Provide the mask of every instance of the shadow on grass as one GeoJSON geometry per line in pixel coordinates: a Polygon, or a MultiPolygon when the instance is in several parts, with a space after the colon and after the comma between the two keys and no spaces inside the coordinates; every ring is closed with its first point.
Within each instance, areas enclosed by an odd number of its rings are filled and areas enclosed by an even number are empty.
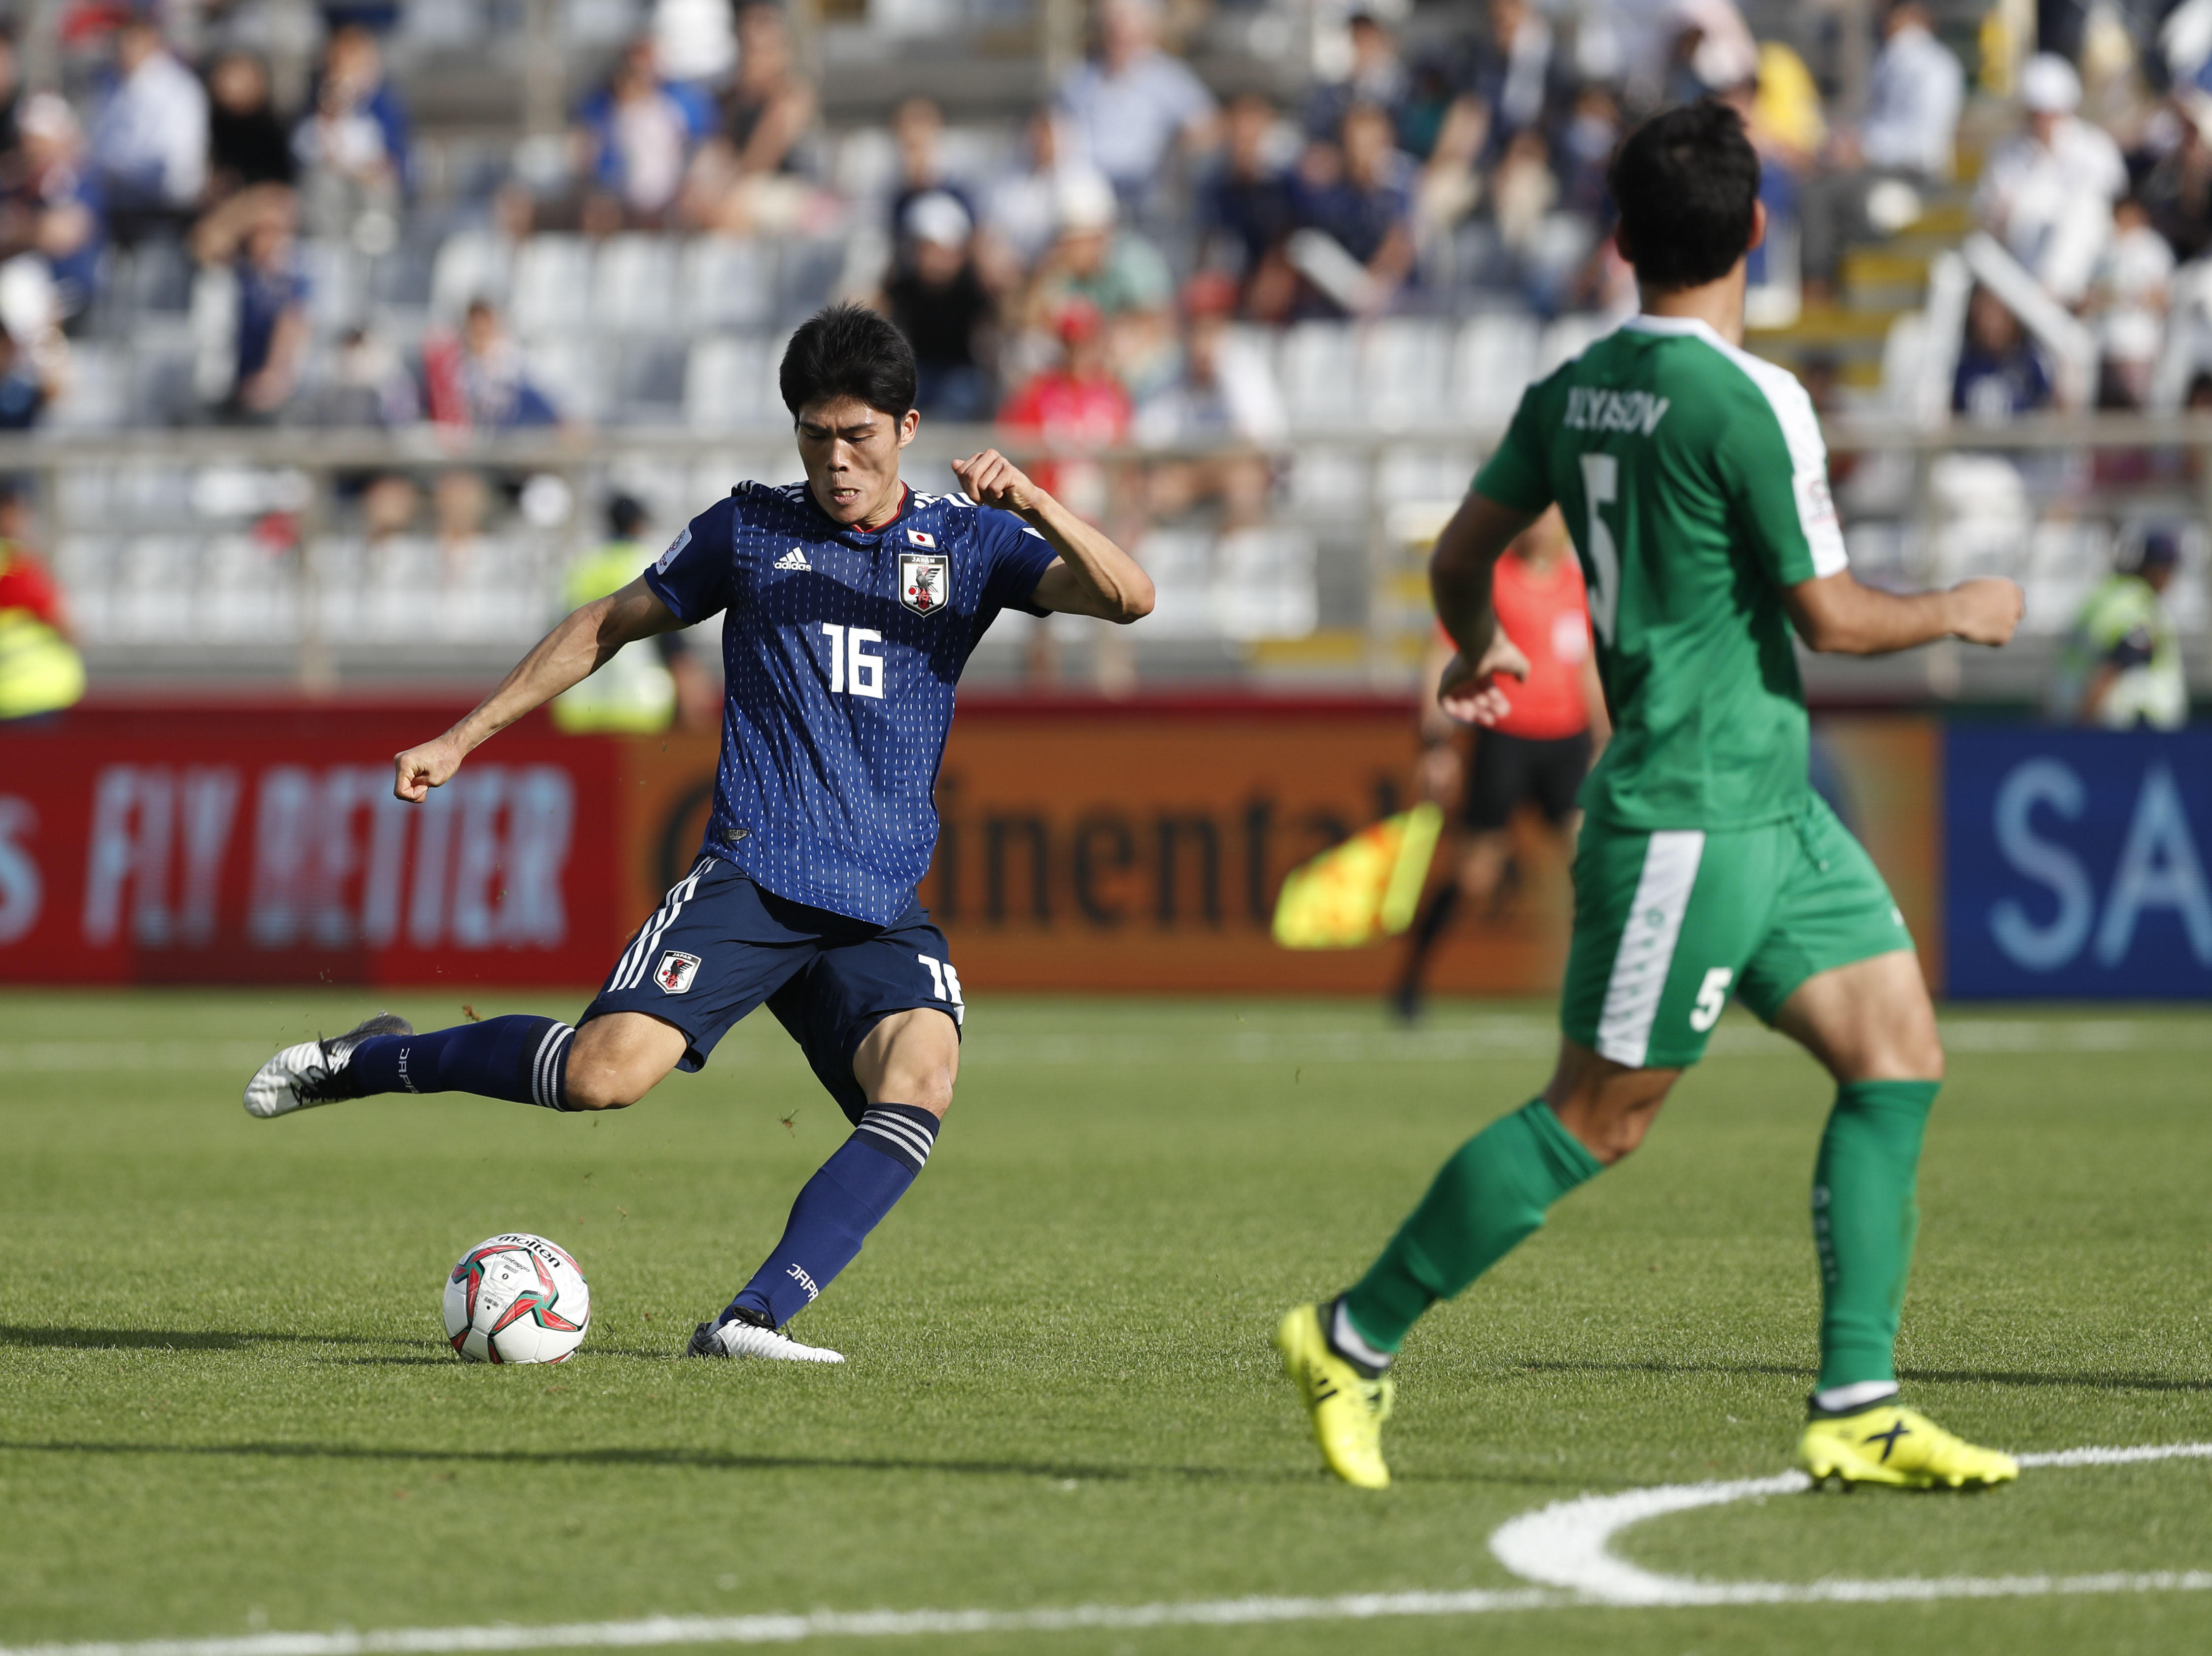
{"type": "Polygon", "coordinates": [[[76,1328],[0,1325],[0,1346],[101,1350],[237,1350],[266,1344],[295,1344],[308,1345],[377,1345],[408,1343],[405,1338],[282,1331],[251,1331],[76,1328]]]}
{"type": "MultiPolygon", "coordinates": [[[[2112,1373],[2045,1374],[2009,1371],[1901,1368],[1898,1373],[1902,1381],[1936,1384],[1975,1384],[2025,1387],[2070,1387],[2092,1390],[2197,1392],[2212,1390],[2212,1380],[2112,1373]]],[[[1810,1384],[1814,1372],[1809,1367],[1778,1364],[1668,1362],[1658,1360],[1604,1362],[1523,1359],[1510,1366],[1527,1373],[1551,1373],[1771,1375],[1794,1379],[1810,1384]]]]}
{"type": "MultiPolygon", "coordinates": [[[[1200,1482],[1276,1485],[1310,1483],[1326,1476],[1318,1470],[1275,1471],[1199,1466],[1111,1466],[1002,1459],[980,1459],[752,1454],[686,1448],[612,1447],[556,1450],[422,1449],[320,1443],[258,1442],[215,1445],[185,1445],[0,1440],[0,1451],[108,1456],[139,1455],[351,1461],[370,1464],[468,1465],[699,1470],[716,1471],[854,1471],[970,1476],[1012,1476],[1121,1483],[1162,1478],[1200,1482]]],[[[1468,1483],[1519,1481],[1446,1476],[1427,1480],[1468,1483]]]]}

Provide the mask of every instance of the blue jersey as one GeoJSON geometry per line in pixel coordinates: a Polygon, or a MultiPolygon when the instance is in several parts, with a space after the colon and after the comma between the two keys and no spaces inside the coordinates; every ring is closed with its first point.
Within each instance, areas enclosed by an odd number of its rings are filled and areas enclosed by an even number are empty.
{"type": "Polygon", "coordinates": [[[872,533],[836,525],[801,482],[778,487],[748,482],[695,519],[643,577],[662,602],[687,625],[723,610],[726,702],[715,804],[704,847],[781,897],[884,926],[904,914],[933,853],[939,828],[933,795],[962,668],[1001,608],[1025,609],[1056,553],[1016,516],[955,495],[907,494],[898,516],[872,533]]]}

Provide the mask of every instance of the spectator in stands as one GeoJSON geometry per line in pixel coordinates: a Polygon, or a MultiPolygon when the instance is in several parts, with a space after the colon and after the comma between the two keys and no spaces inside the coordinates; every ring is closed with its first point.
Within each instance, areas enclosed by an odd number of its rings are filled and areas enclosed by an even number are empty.
{"type": "Polygon", "coordinates": [[[2092,298],[2105,372],[2126,395],[2125,407],[2142,408],[2149,403],[2152,383],[2164,343],[2175,269],[2173,250],[2153,227],[2148,209],[2141,197],[2124,197],[2114,211],[2114,234],[2101,263],[2092,298]]]}
{"type": "Polygon", "coordinates": [[[1197,153],[1212,146],[1217,110],[1212,94],[1186,63],[1159,48],[1160,12],[1156,0],[1103,0],[1100,11],[1100,44],[1097,54],[1069,71],[1058,90],[1058,103],[1067,121],[1071,141],[1081,156],[1106,176],[1127,208],[1141,214],[1176,147],[1197,153]]]}
{"type": "Polygon", "coordinates": [[[2071,305],[2082,299],[2112,233],[2113,204],[2128,189],[2127,168],[2117,144],[2106,132],[2075,114],[2081,95],[2080,77],[2071,64],[2058,57],[2039,53],[2026,64],[2020,80],[2026,128],[1992,155],[1977,190],[1974,204],[1983,222],[2060,301],[2071,305]]]}
{"type": "Polygon", "coordinates": [[[496,309],[481,297],[468,305],[459,337],[442,333],[428,339],[422,351],[430,419],[441,425],[490,434],[559,424],[559,416],[551,401],[529,379],[520,349],[507,332],[496,309]]]}
{"type": "Polygon", "coordinates": [[[583,212],[586,230],[602,235],[623,227],[665,228],[684,180],[693,146],[711,127],[712,108],[702,97],[665,82],[659,73],[651,38],[633,40],[618,58],[607,82],[580,106],[576,122],[576,144],[590,187],[583,212]]]}
{"type": "Polygon", "coordinates": [[[1952,399],[1952,410],[1980,424],[2003,425],[2020,415],[2050,409],[2055,399],[2054,380],[2042,354],[2009,309],[1988,288],[1977,287],[1969,301],[1966,340],[1959,357],[1952,399]]]}
{"type": "MultiPolygon", "coordinates": [[[[1433,285],[1449,289],[1474,274],[1471,250],[1462,248],[1462,227],[1471,219],[1486,195],[1481,161],[1487,144],[1490,117],[1485,103],[1468,96],[1456,100],[1447,110],[1416,180],[1412,214],[1412,229],[1418,267],[1433,285]]],[[[1544,157],[1547,180],[1553,177],[1548,153],[1544,157]]]]}
{"type": "Polygon", "coordinates": [[[154,223],[177,221],[198,202],[208,178],[209,120],[207,94],[198,78],[170,53],[152,16],[132,14],[118,27],[114,39],[114,83],[93,127],[90,149],[112,232],[127,241],[154,223]]]}
{"type": "Polygon", "coordinates": [[[994,180],[988,191],[980,227],[976,257],[992,285],[1001,291],[1012,290],[1041,258],[1056,235],[1058,205],[1063,179],[1086,168],[1067,156],[1060,117],[1048,106],[1033,111],[1024,127],[1024,161],[994,180]]]}
{"type": "Polygon", "coordinates": [[[1099,521],[1108,508],[1109,494],[1106,473],[1096,462],[1080,458],[1081,452],[1111,447],[1127,440],[1133,413],[1129,394],[1112,370],[1107,348],[1106,318],[1094,303],[1077,297],[1066,301],[1054,322],[1062,349],[1062,360],[1019,387],[1000,413],[1011,440],[1008,446],[1044,445],[1062,453],[1024,467],[1040,487],[1088,520],[1099,521]]]}
{"type": "Polygon", "coordinates": [[[1316,314],[1372,314],[1385,309],[1413,272],[1414,251],[1411,219],[1415,172],[1411,159],[1397,149],[1389,113],[1371,105],[1354,105],[1344,118],[1337,143],[1317,139],[1308,144],[1293,179],[1291,203],[1297,230],[1290,245],[1290,258],[1308,282],[1301,308],[1316,314]]]}
{"type": "Polygon", "coordinates": [[[85,160],[84,136],[74,112],[58,94],[38,93],[25,100],[18,120],[20,147],[14,163],[0,179],[0,259],[33,252],[46,262],[64,318],[79,315],[93,297],[105,234],[98,181],[85,160]]]}
{"type": "Polygon", "coordinates": [[[412,425],[421,417],[421,397],[414,380],[389,343],[356,325],[348,330],[339,342],[327,380],[301,399],[294,412],[300,423],[331,428],[392,429],[412,425]]]}
{"type": "Polygon", "coordinates": [[[0,431],[18,432],[30,429],[37,424],[57,388],[52,370],[21,346],[4,326],[0,326],[0,431]]]}
{"type": "Polygon", "coordinates": [[[1064,179],[1059,204],[1060,234],[1035,271],[1022,312],[1032,331],[1052,332],[1066,341],[1066,319],[1077,300],[1103,320],[1100,355],[1118,366],[1125,383],[1142,390],[1158,385],[1174,370],[1174,278],[1164,256],[1146,238],[1120,222],[1114,191],[1099,174],[1079,172],[1064,179]]]}
{"type": "Polygon", "coordinates": [[[390,130],[375,102],[383,88],[380,56],[366,32],[347,29],[333,38],[311,112],[294,132],[294,150],[301,169],[301,213],[311,234],[352,240],[365,253],[386,252],[396,243],[404,156],[391,147],[390,130]]]}
{"type": "Polygon", "coordinates": [[[1239,283],[1239,308],[1257,319],[1277,322],[1287,317],[1297,294],[1297,278],[1285,256],[1287,240],[1295,225],[1289,164],[1296,150],[1286,153],[1283,141],[1286,130],[1273,102],[1257,93],[1246,93],[1232,100],[1226,112],[1224,143],[1199,193],[1198,207],[1206,264],[1231,272],[1239,283]]]}
{"type": "Polygon", "coordinates": [[[801,141],[815,123],[818,106],[814,90],[799,73],[783,13],[771,3],[746,4],[738,17],[739,61],[736,76],[721,97],[721,131],[700,149],[685,186],[684,215],[700,227],[738,234],[788,230],[798,224],[811,193],[799,179],[801,141]]]}
{"type": "Polygon", "coordinates": [[[1356,0],[1346,26],[1350,51],[1348,64],[1342,76],[1325,80],[1314,89],[1305,112],[1306,130],[1310,136],[1327,139],[1340,132],[1346,113],[1356,104],[1368,104],[1385,110],[1395,123],[1406,108],[1413,82],[1396,37],[1388,21],[1374,9],[1374,0],[1356,0]]]}
{"type": "Polygon", "coordinates": [[[343,80],[348,88],[347,102],[374,121],[381,136],[383,149],[404,190],[411,176],[411,122],[406,106],[387,73],[375,33],[356,23],[337,27],[326,46],[321,78],[343,80]]]}
{"type": "Polygon", "coordinates": [[[1757,78],[1759,47],[1734,0],[1674,0],[1670,21],[1674,32],[1666,102],[1686,103],[1736,87],[1757,78]]]}
{"type": "Polygon", "coordinates": [[[2051,712],[2066,722],[2112,729],[2179,729],[2188,722],[2189,698],[2178,631],[2165,597],[2180,565],[2181,539],[2172,529],[2154,528],[2147,531],[2133,567],[2114,572],[2090,592],[2073,622],[2052,685],[2051,712]]]}
{"type": "Polygon", "coordinates": [[[296,163],[289,131],[275,108],[268,69],[258,54],[234,50],[219,58],[209,74],[209,200],[218,202],[259,187],[289,187],[295,180],[296,163]]]}
{"type": "Polygon", "coordinates": [[[284,409],[299,388],[309,338],[307,309],[307,283],[300,269],[294,229],[286,216],[272,212],[245,231],[234,264],[238,291],[235,333],[235,372],[225,411],[231,418],[257,422],[271,419],[284,409]]]}
{"type": "MultiPolygon", "coordinates": [[[[1154,448],[1212,448],[1234,445],[1264,446],[1281,442],[1289,431],[1286,411],[1266,353],[1233,333],[1228,325],[1237,299],[1235,283],[1217,272],[1194,276],[1184,288],[1181,303],[1186,320],[1180,373],[1172,384],[1145,402],[1136,411],[1132,429],[1139,442],[1154,448]]],[[[1272,476],[1269,462],[1262,456],[1229,454],[1154,463],[1145,481],[1148,509],[1156,520],[1173,519],[1208,499],[1220,502],[1224,529],[1249,526],[1263,519],[1272,476]]]]}
{"type": "Polygon", "coordinates": [[[2174,139],[2170,148],[2154,161],[2139,191],[2154,225],[2182,262],[2195,260],[2212,249],[2212,100],[2199,93],[2193,96],[2177,95],[2172,100],[2174,139]]]}
{"type": "Polygon", "coordinates": [[[17,49],[13,28],[0,23],[0,157],[16,150],[19,143],[18,118],[22,94],[17,49]]]}
{"type": "Polygon", "coordinates": [[[1489,0],[1486,30],[1476,39],[1468,81],[1471,96],[1480,103],[1486,117],[1486,130],[1500,149],[1516,135],[1532,127],[1548,127],[1552,111],[1570,95],[1571,67],[1559,46],[1549,19],[1528,0],[1489,0]]]}
{"type": "Polygon", "coordinates": [[[1607,168],[1622,132],[1620,110],[1611,94],[1602,86],[1590,85],[1577,91],[1558,144],[1558,164],[1561,177],[1563,207],[1595,220],[1609,202],[1607,168]]]}
{"type": "MultiPolygon", "coordinates": [[[[1839,127],[1831,136],[1823,173],[1807,183],[1800,197],[1801,258],[1807,298],[1819,303],[1831,298],[1844,249],[1850,242],[1878,234],[1868,209],[1884,182],[1922,191],[1950,178],[1965,88],[1963,70],[1954,56],[1936,39],[1926,0],[1898,0],[1883,17],[1883,42],[1872,67],[1867,112],[1856,127],[1839,127]]],[[[1903,227],[1889,221],[1881,229],[1903,227]]]]}
{"type": "MultiPolygon", "coordinates": [[[[570,733],[604,731],[647,733],[666,731],[673,724],[695,731],[717,730],[721,713],[720,687],[689,647],[683,629],[626,645],[584,681],[555,699],[549,710],[556,727],[570,733]]],[[[610,595],[635,579],[641,565],[658,555],[659,547],[649,543],[650,521],[643,504],[629,495],[617,494],[607,502],[608,539],[569,566],[562,601],[569,610],[610,595]]]]}
{"type": "Polygon", "coordinates": [[[64,596],[42,562],[25,543],[27,515],[18,488],[0,484],[0,725],[52,718],[82,698],[87,683],[83,664],[76,649],[64,596]]]}
{"type": "Polygon", "coordinates": [[[972,254],[973,225],[962,202],[948,192],[933,191],[910,201],[900,227],[908,255],[887,282],[879,308],[894,322],[915,351],[918,373],[915,407],[927,416],[963,422],[988,419],[996,400],[987,366],[995,357],[996,303],[978,273],[972,254]]]}
{"type": "Polygon", "coordinates": [[[942,155],[944,115],[938,105],[926,97],[905,100],[892,112],[891,131],[899,157],[899,177],[890,201],[888,227],[900,245],[900,258],[908,251],[903,240],[908,234],[908,209],[915,201],[927,195],[939,194],[949,197],[963,209],[972,227],[977,210],[976,202],[966,185],[947,175],[942,155]]]}

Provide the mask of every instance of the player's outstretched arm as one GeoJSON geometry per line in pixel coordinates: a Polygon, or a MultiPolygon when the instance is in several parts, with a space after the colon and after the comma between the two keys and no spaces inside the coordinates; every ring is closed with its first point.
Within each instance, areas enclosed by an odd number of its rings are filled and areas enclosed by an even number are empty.
{"type": "Polygon", "coordinates": [[[455,773],[468,753],[495,733],[584,679],[629,642],[675,629],[683,624],[640,577],[610,596],[584,605],[566,616],[512,669],[498,686],[476,709],[441,737],[396,756],[395,795],[403,801],[418,804],[455,773]]]}
{"type": "Polygon", "coordinates": [[[1066,509],[994,449],[951,464],[964,491],[977,503],[1011,512],[1039,531],[1059,555],[1040,579],[1031,599],[1040,608],[1054,612],[1085,615],[1126,625],[1151,614],[1155,604],[1154,585],[1140,567],[1107,536],[1066,509]]]}
{"type": "Polygon", "coordinates": [[[1471,491],[1438,537],[1429,563],[1432,595],[1438,619],[1459,651],[1444,669],[1438,688],[1438,705],[1455,720],[1486,726],[1493,725],[1510,710],[1510,697],[1494,681],[1498,673],[1524,679],[1529,668],[1526,658],[1497,625],[1491,602],[1492,573],[1497,560],[1539,514],[1524,513],[1471,491]]]}
{"type": "Polygon", "coordinates": [[[1798,635],[1810,649],[1825,653],[1875,655],[1893,652],[1950,637],[1996,648],[2009,641],[2023,612],[2024,596],[2018,584],[2001,577],[1979,577],[1942,591],[1899,596],[1865,585],[1846,570],[1784,588],[1784,601],[1798,635]]]}

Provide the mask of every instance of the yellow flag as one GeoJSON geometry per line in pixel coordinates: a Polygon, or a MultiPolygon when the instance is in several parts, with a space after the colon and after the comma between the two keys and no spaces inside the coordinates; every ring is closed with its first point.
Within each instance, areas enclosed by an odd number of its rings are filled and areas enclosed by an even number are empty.
{"type": "Polygon", "coordinates": [[[1292,870],[1283,885],[1273,919],[1273,937],[1280,946],[1293,949],[1353,948],[1403,932],[1412,922],[1443,825],[1443,812],[1436,804],[1425,803],[1373,825],[1292,870]]]}

